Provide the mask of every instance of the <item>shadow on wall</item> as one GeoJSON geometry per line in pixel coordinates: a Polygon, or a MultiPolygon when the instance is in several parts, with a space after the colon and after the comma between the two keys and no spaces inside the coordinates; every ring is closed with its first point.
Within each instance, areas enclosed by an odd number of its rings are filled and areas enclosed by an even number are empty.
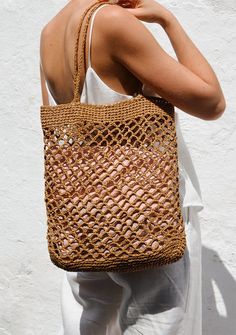
{"type": "Polygon", "coordinates": [[[203,314],[203,335],[224,335],[222,334],[231,335],[235,335],[236,331],[236,282],[228,270],[225,266],[217,253],[213,250],[203,246],[202,251],[202,281],[203,306],[202,310],[203,314]]]}

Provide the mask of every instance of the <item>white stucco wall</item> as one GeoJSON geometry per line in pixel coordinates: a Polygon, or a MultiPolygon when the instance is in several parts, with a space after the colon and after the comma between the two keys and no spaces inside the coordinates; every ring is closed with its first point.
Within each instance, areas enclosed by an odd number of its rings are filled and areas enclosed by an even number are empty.
{"type": "MultiPolygon", "coordinates": [[[[41,99],[38,62],[39,35],[43,25],[67,2],[61,0],[21,1],[1,0],[0,5],[1,28],[0,33],[0,79],[1,104],[0,113],[0,156],[1,162],[0,185],[0,228],[1,233],[0,256],[0,335],[57,335],[60,327],[60,290],[63,271],[55,267],[49,260],[45,236],[46,232],[46,220],[43,199],[43,145],[39,114],[41,99]]],[[[236,101],[235,97],[236,91],[236,0],[166,0],[161,2],[173,10],[185,28],[214,68],[221,82],[227,101],[227,111],[219,120],[207,122],[181,113],[181,124],[200,182],[205,208],[200,214],[203,243],[203,335],[234,335],[236,327],[236,267],[235,263],[236,203],[236,101]]],[[[168,50],[169,46],[161,29],[152,25],[148,25],[168,50]]]]}

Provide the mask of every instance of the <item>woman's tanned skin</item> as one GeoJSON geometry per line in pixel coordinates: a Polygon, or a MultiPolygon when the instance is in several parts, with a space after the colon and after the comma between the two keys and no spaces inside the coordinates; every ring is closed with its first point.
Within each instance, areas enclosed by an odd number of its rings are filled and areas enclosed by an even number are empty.
{"type": "MultiPolygon", "coordinates": [[[[204,120],[214,120],[219,118],[225,110],[225,100],[220,85],[212,68],[185,31],[176,17],[167,9],[153,0],[139,0],[136,9],[127,9],[117,5],[111,6],[105,6],[97,13],[94,23],[91,51],[91,64],[102,80],[115,91],[125,94],[132,94],[136,91],[141,89],[142,84],[145,84],[184,112],[204,120]],[[166,53],[146,27],[138,19],[148,22],[152,22],[161,25],[167,34],[176,54],[178,61],[166,53]]],[[[68,5],[63,8],[61,12],[46,25],[41,34],[41,76],[47,78],[52,93],[58,103],[65,103],[73,100],[73,55],[77,29],[81,15],[88,6],[97,1],[83,0],[71,0],[68,5]]],[[[44,84],[42,79],[43,102],[48,104],[44,84]]]]}

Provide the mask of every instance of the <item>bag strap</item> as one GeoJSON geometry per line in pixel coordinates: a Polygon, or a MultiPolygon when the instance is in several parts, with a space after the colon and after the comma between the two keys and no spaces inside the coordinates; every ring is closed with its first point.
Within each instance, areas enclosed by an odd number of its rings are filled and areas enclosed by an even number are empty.
{"type": "Polygon", "coordinates": [[[82,15],[78,29],[76,42],[74,50],[74,74],[73,78],[74,86],[74,97],[73,101],[80,101],[80,92],[81,76],[81,72],[84,66],[85,66],[86,54],[86,39],[88,28],[89,22],[92,15],[95,10],[102,5],[107,4],[112,4],[107,1],[104,1],[98,0],[86,9],[82,15]],[[82,46],[81,47],[81,51],[79,55],[79,46],[80,34],[81,33],[82,46]],[[85,23],[84,30],[81,32],[82,28],[82,24],[86,16],[87,14],[87,17],[85,23]]]}

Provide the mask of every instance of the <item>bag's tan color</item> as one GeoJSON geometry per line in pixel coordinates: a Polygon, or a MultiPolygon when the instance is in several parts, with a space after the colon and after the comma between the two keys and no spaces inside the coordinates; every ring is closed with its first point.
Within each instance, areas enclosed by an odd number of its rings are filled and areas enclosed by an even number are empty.
{"type": "Polygon", "coordinates": [[[130,99],[110,104],[86,104],[80,102],[80,68],[84,66],[85,40],[90,17],[95,9],[103,3],[99,2],[91,6],[84,12],[79,29],[75,49],[74,98],[71,103],[49,106],[41,106],[41,120],[44,138],[45,178],[45,197],[47,216],[47,232],[48,248],[51,260],[55,265],[68,271],[136,271],[177,261],[183,256],[186,245],[184,225],[180,204],[179,191],[179,174],[175,123],[173,106],[162,98],[148,97],[139,94],[130,99]],[[79,37],[84,17],[86,19],[85,28],[82,34],[82,48],[79,59],[78,54],[79,37]]]}

